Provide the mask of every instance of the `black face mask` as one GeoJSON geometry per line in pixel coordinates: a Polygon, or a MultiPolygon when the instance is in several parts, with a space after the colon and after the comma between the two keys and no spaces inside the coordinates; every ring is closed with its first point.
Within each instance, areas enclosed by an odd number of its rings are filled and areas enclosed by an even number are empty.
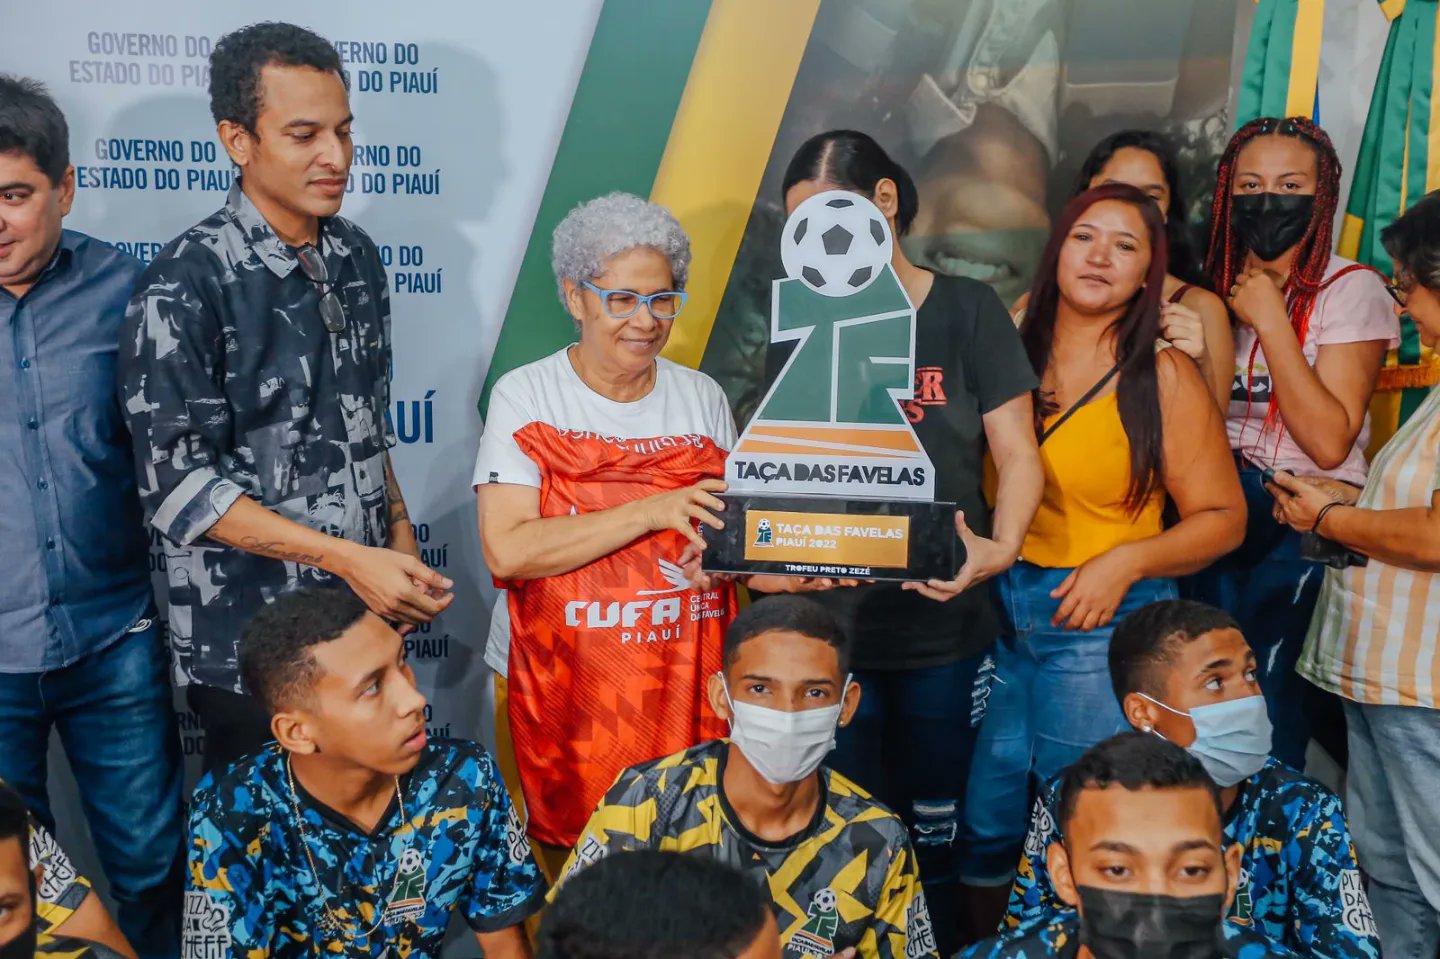
{"type": "Polygon", "coordinates": [[[0,959],[34,959],[36,954],[37,928],[34,919],[21,935],[8,943],[0,947],[0,959]]]}
{"type": "Polygon", "coordinates": [[[1081,905],[1079,941],[1098,959],[1216,959],[1222,955],[1219,948],[1225,896],[1218,894],[1183,898],[1164,895],[1133,894],[1080,885],[1078,889],[1081,905]]]}
{"type": "Polygon", "coordinates": [[[37,920],[33,912],[34,907],[38,902],[34,880],[32,875],[30,886],[32,909],[32,918],[27,928],[17,937],[4,945],[0,945],[0,959],[35,959],[38,934],[37,920]]]}
{"type": "Polygon", "coordinates": [[[1312,219],[1315,200],[1313,195],[1267,193],[1233,195],[1231,220],[1237,235],[1246,248],[1265,261],[1274,261],[1302,239],[1312,219]]]}

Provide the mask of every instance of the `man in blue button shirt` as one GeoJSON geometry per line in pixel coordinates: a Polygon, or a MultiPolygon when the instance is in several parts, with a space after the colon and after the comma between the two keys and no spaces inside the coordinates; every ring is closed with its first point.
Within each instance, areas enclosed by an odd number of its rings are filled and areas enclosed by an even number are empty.
{"type": "Polygon", "coordinates": [[[0,776],[18,790],[43,825],[54,828],[46,790],[46,756],[51,729],[57,730],[78,783],[90,829],[117,903],[119,924],[141,957],[172,957],[178,953],[182,772],[163,641],[155,623],[146,557],[147,545],[127,434],[118,399],[116,364],[121,324],[141,264],[112,247],[61,226],[75,195],[75,171],[69,164],[67,123],[53,100],[35,82],[0,76],[0,432],[0,564],[0,776]]]}

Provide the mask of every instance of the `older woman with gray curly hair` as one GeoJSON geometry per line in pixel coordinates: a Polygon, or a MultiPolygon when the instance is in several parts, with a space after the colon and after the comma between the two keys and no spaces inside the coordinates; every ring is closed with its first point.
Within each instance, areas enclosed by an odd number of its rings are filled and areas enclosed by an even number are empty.
{"type": "Polygon", "coordinates": [[[575,323],[579,341],[501,377],[493,390],[474,474],[484,559],[505,595],[510,626],[507,710],[533,840],[546,867],[561,864],[599,798],[622,769],[722,734],[724,727],[705,701],[705,679],[719,669],[722,633],[736,609],[733,585],[712,581],[694,589],[682,569],[685,547],[703,545],[695,524],[720,525],[723,463],[737,436],[726,396],[710,377],[659,357],[684,306],[691,255],[688,237],[668,210],[631,194],[613,193],[576,206],[554,230],[552,260],[560,301],[575,323]]]}

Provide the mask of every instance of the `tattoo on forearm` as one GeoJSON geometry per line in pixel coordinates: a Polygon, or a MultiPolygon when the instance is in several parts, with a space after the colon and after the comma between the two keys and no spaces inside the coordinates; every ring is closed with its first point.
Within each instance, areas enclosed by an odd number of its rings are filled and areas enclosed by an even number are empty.
{"type": "Polygon", "coordinates": [[[233,540],[220,539],[228,545],[235,546],[251,553],[277,559],[285,560],[318,567],[324,560],[324,553],[309,553],[288,548],[282,541],[266,541],[250,535],[233,540]]]}
{"type": "Polygon", "coordinates": [[[391,527],[409,521],[409,514],[387,453],[385,460],[384,467],[389,520],[391,527]]]}
{"type": "Polygon", "coordinates": [[[392,526],[409,520],[409,515],[407,507],[402,499],[397,499],[390,502],[389,513],[389,519],[392,526]]]}

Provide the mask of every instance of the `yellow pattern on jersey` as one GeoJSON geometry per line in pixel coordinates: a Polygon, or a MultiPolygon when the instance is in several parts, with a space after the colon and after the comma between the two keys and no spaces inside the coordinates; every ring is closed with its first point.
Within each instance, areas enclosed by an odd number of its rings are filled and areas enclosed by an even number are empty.
{"type": "Polygon", "coordinates": [[[772,846],[748,834],[729,810],[719,787],[729,743],[720,739],[625,771],[601,800],[564,868],[561,881],[610,853],[640,849],[706,854],[748,872],[763,872],[787,959],[820,959],[853,945],[862,959],[918,959],[937,955],[908,832],[897,816],[841,775],[822,768],[823,806],[811,827],[783,846],[772,846]]]}

